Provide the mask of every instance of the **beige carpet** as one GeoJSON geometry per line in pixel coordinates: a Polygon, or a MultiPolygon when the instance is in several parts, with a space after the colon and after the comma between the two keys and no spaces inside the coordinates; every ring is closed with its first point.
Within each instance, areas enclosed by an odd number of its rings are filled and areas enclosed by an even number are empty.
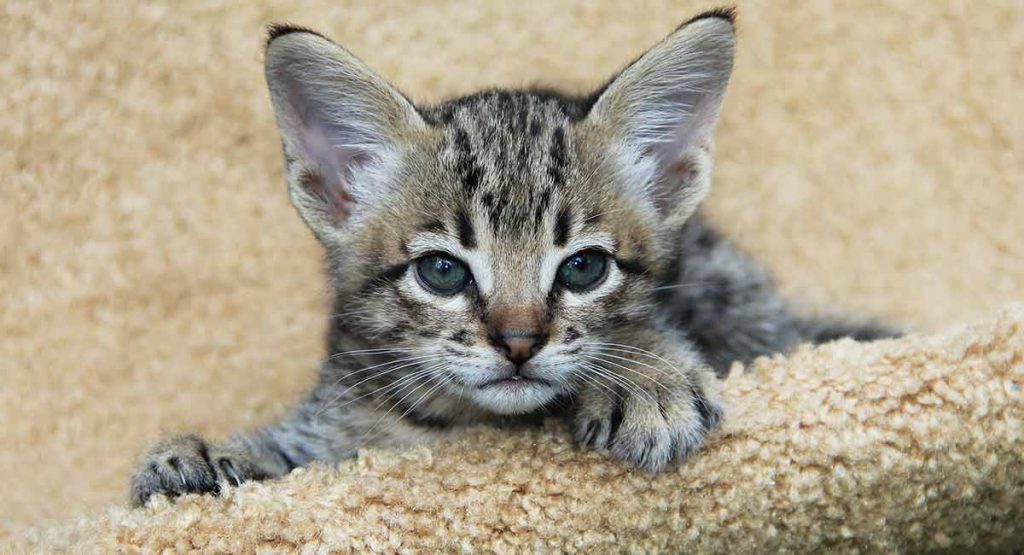
{"type": "Polygon", "coordinates": [[[274,419],[313,382],[326,309],[317,246],[286,201],[278,142],[261,74],[262,26],[283,19],[320,29],[355,51],[414,98],[426,101],[492,84],[560,84],[579,91],[596,84],[707,3],[669,2],[546,3],[226,2],[125,3],[8,1],[0,5],[0,514],[0,534],[42,550],[93,539],[157,547],[177,538],[179,550],[219,536],[226,550],[314,539],[340,548],[350,541],[436,541],[440,536],[498,549],[536,538],[533,547],[595,549],[630,543],[639,548],[739,546],[880,550],[972,547],[976,552],[1022,544],[1022,310],[999,310],[1024,296],[1024,4],[1017,2],[880,3],[760,2],[740,5],[739,55],[719,134],[716,179],[709,210],[729,233],[773,268],[787,292],[816,308],[867,312],[929,332],[971,321],[988,322],[969,330],[866,347],[846,343],[763,364],[761,386],[741,377],[729,385],[730,429],[702,456],[672,475],[651,479],[568,447],[560,431],[505,440],[486,434],[475,443],[430,453],[366,455],[357,466],[303,473],[276,485],[250,485],[227,498],[130,513],[107,507],[124,504],[133,458],[162,431],[194,429],[214,436],[274,419]],[[871,424],[914,441],[890,446],[884,433],[858,435],[854,420],[824,421],[840,443],[829,453],[871,453],[841,466],[849,480],[835,476],[835,458],[793,458],[822,450],[793,423],[814,417],[816,406],[801,394],[833,387],[843,412],[897,403],[871,424]],[[794,513],[803,487],[792,481],[759,482],[787,468],[833,474],[810,482],[850,484],[823,496],[821,512],[794,513]],[[916,431],[905,387],[933,370],[939,382],[921,378],[922,387],[959,392],[965,403],[918,404],[935,427],[916,431]],[[420,513],[396,492],[449,484],[441,477],[450,461],[456,494],[417,497],[420,513]],[[912,504],[897,491],[911,475],[937,490],[912,504]],[[534,490],[503,477],[497,451],[543,488],[534,490]],[[287,517],[293,506],[308,527],[275,530],[254,523],[287,517]],[[857,474],[883,468],[885,448],[898,460],[891,474],[857,474]],[[452,502],[443,525],[428,508],[452,502]],[[996,463],[959,466],[981,452],[996,463]],[[948,502],[929,521],[931,498],[948,502]],[[898,462],[934,460],[910,472],[898,462]],[[986,390],[985,411],[969,391],[986,390]],[[784,401],[752,411],[773,394],[784,401]],[[78,528],[49,528],[80,517],[78,528]],[[878,376],[875,388],[864,389],[864,376],[878,376]],[[351,519],[365,500],[369,516],[351,519]],[[798,544],[781,543],[815,528],[798,544]],[[521,507],[503,521],[501,509],[521,507]]]}

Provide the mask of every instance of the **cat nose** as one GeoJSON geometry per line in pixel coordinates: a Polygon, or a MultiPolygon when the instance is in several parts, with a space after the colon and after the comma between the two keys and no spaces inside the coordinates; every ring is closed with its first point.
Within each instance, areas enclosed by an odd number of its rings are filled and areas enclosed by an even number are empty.
{"type": "Polygon", "coordinates": [[[488,324],[490,341],[496,350],[504,354],[507,359],[517,366],[521,366],[534,356],[543,347],[547,340],[547,327],[543,315],[542,309],[538,307],[524,306],[511,307],[506,306],[493,309],[488,316],[488,324]]]}
{"type": "Polygon", "coordinates": [[[542,334],[529,331],[513,330],[498,335],[492,338],[492,342],[515,366],[521,366],[536,354],[543,346],[545,338],[542,334]]]}

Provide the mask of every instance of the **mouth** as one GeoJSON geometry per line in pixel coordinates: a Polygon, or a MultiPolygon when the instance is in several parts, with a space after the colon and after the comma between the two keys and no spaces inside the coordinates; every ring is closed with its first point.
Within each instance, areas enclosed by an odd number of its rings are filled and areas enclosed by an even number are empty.
{"type": "Polygon", "coordinates": [[[537,378],[533,378],[520,375],[508,376],[510,377],[499,378],[489,381],[478,387],[481,389],[495,389],[516,390],[538,385],[551,387],[551,383],[545,380],[537,378]]]}
{"type": "Polygon", "coordinates": [[[551,401],[557,394],[557,388],[554,383],[545,379],[517,374],[507,375],[487,381],[472,389],[470,395],[475,403],[485,409],[497,414],[523,414],[536,409],[551,401]]]}

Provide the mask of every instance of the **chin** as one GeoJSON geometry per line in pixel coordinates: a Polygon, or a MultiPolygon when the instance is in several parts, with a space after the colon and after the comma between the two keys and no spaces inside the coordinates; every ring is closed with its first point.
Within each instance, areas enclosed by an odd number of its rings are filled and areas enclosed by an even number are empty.
{"type": "Polygon", "coordinates": [[[496,414],[509,415],[525,414],[539,409],[556,398],[558,391],[549,385],[535,382],[526,384],[504,385],[500,384],[474,388],[468,395],[473,402],[482,408],[496,414]]]}

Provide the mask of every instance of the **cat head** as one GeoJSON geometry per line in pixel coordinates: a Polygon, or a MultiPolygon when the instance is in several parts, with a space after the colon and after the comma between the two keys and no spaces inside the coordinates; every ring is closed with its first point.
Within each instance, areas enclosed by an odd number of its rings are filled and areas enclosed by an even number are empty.
{"type": "Polygon", "coordinates": [[[438,378],[437,383],[496,413],[529,412],[574,388],[588,345],[607,340],[609,329],[652,319],[652,286],[672,259],[674,238],[709,190],[712,136],[733,62],[734,34],[730,12],[711,12],[685,23],[589,97],[571,98],[545,91],[489,91],[424,108],[418,107],[349,52],[315,32],[291,27],[274,27],[266,51],[266,76],[283,142],[290,195],[299,213],[328,252],[329,272],[340,302],[339,326],[371,342],[417,356],[438,378]]]}

